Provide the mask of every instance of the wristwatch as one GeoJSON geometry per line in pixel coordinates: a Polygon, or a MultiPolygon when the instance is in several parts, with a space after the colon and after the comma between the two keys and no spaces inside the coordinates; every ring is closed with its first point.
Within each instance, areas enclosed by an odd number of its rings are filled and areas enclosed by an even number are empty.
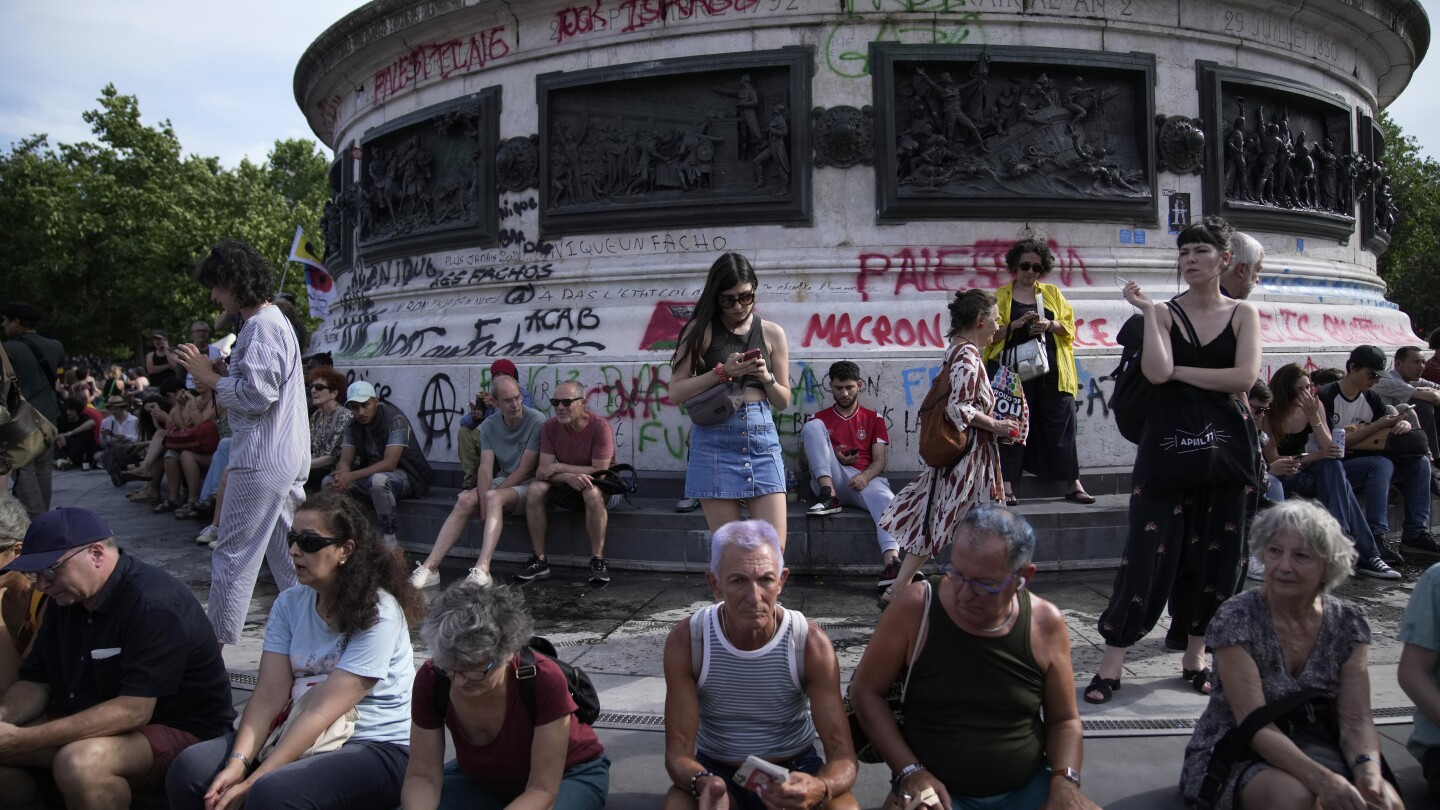
{"type": "Polygon", "coordinates": [[[1060,776],[1074,784],[1078,790],[1082,785],[1080,773],[1072,768],[1067,767],[1062,770],[1053,771],[1051,776],[1060,776]]]}
{"type": "Polygon", "coordinates": [[[1378,762],[1376,757],[1367,753],[1363,753],[1356,756],[1352,761],[1352,767],[1358,767],[1365,763],[1373,763],[1378,762]]]}

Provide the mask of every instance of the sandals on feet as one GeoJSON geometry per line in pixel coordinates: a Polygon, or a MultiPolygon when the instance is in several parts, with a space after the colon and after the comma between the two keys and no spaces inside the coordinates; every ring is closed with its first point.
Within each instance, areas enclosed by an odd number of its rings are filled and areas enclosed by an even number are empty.
{"type": "Polygon", "coordinates": [[[1007,507],[1012,507],[1017,506],[1019,502],[1017,497],[1012,494],[1006,494],[1004,498],[1004,502],[1007,507]]]}
{"type": "Polygon", "coordinates": [[[1198,670],[1194,670],[1182,667],[1182,679],[1190,683],[1196,692],[1204,695],[1208,695],[1213,685],[1210,680],[1211,670],[1208,666],[1198,670]]]}
{"type": "Polygon", "coordinates": [[[175,509],[174,514],[175,519],[191,519],[197,517],[199,514],[198,504],[194,502],[188,502],[175,509]]]}
{"type": "Polygon", "coordinates": [[[1097,673],[1083,693],[1084,700],[1088,703],[1095,704],[1102,704],[1107,703],[1112,699],[1114,691],[1118,691],[1121,687],[1120,678],[1112,679],[1103,678],[1097,673]],[[1091,697],[1092,692],[1100,693],[1101,697],[1097,699],[1091,697]]]}
{"type": "Polygon", "coordinates": [[[179,508],[179,505],[167,498],[160,501],[152,510],[156,513],[165,513],[172,512],[179,508]]]}
{"type": "Polygon", "coordinates": [[[1096,498],[1083,490],[1075,490],[1065,494],[1064,499],[1080,504],[1087,505],[1092,504],[1096,502],[1096,498]]]}

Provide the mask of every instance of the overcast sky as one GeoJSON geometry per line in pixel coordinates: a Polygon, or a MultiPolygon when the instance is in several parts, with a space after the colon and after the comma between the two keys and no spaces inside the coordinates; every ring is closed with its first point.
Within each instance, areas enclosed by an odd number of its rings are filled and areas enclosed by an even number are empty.
{"type": "MultiPolygon", "coordinates": [[[[52,142],[75,142],[92,136],[80,113],[97,106],[95,100],[106,83],[114,83],[120,92],[137,96],[146,123],[170,119],[186,152],[218,156],[225,165],[234,166],[243,156],[261,162],[277,137],[315,137],[295,104],[292,91],[293,72],[301,52],[326,28],[363,2],[355,0],[248,0],[237,4],[170,0],[122,0],[115,2],[68,0],[0,0],[0,150],[31,134],[48,133],[52,142]]],[[[1440,85],[1440,39],[1405,92],[1390,109],[1407,135],[1417,137],[1425,154],[1440,160],[1440,107],[1433,89],[1440,85]]],[[[1434,27],[1440,0],[1422,0],[1434,27]]]]}

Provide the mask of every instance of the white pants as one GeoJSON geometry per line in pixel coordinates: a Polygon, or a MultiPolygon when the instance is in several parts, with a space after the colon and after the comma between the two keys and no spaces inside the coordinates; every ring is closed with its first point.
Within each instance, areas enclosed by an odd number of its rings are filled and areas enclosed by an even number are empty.
{"type": "MultiPolygon", "coordinates": [[[[894,497],[888,479],[879,475],[868,483],[864,489],[857,492],[849,486],[849,481],[861,471],[842,464],[831,446],[828,429],[820,419],[813,419],[805,424],[802,430],[802,444],[810,469],[812,493],[819,495],[818,478],[827,475],[833,480],[832,489],[842,505],[866,509],[877,522],[894,497]]],[[[889,533],[877,527],[877,540],[882,553],[898,550],[899,544],[889,533]]]]}

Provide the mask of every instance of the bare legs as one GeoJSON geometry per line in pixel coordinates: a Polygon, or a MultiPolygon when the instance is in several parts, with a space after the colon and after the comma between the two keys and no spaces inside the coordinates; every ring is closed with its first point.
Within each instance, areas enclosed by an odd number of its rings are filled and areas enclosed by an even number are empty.
{"type": "MultiPolygon", "coordinates": [[[[787,513],[785,493],[781,492],[746,499],[751,518],[761,520],[771,524],[779,537],[782,552],[786,546],[786,521],[787,513]]],[[[727,499],[701,499],[702,508],[704,512],[709,530],[713,532],[725,525],[741,518],[740,500],[727,499]]]]}

